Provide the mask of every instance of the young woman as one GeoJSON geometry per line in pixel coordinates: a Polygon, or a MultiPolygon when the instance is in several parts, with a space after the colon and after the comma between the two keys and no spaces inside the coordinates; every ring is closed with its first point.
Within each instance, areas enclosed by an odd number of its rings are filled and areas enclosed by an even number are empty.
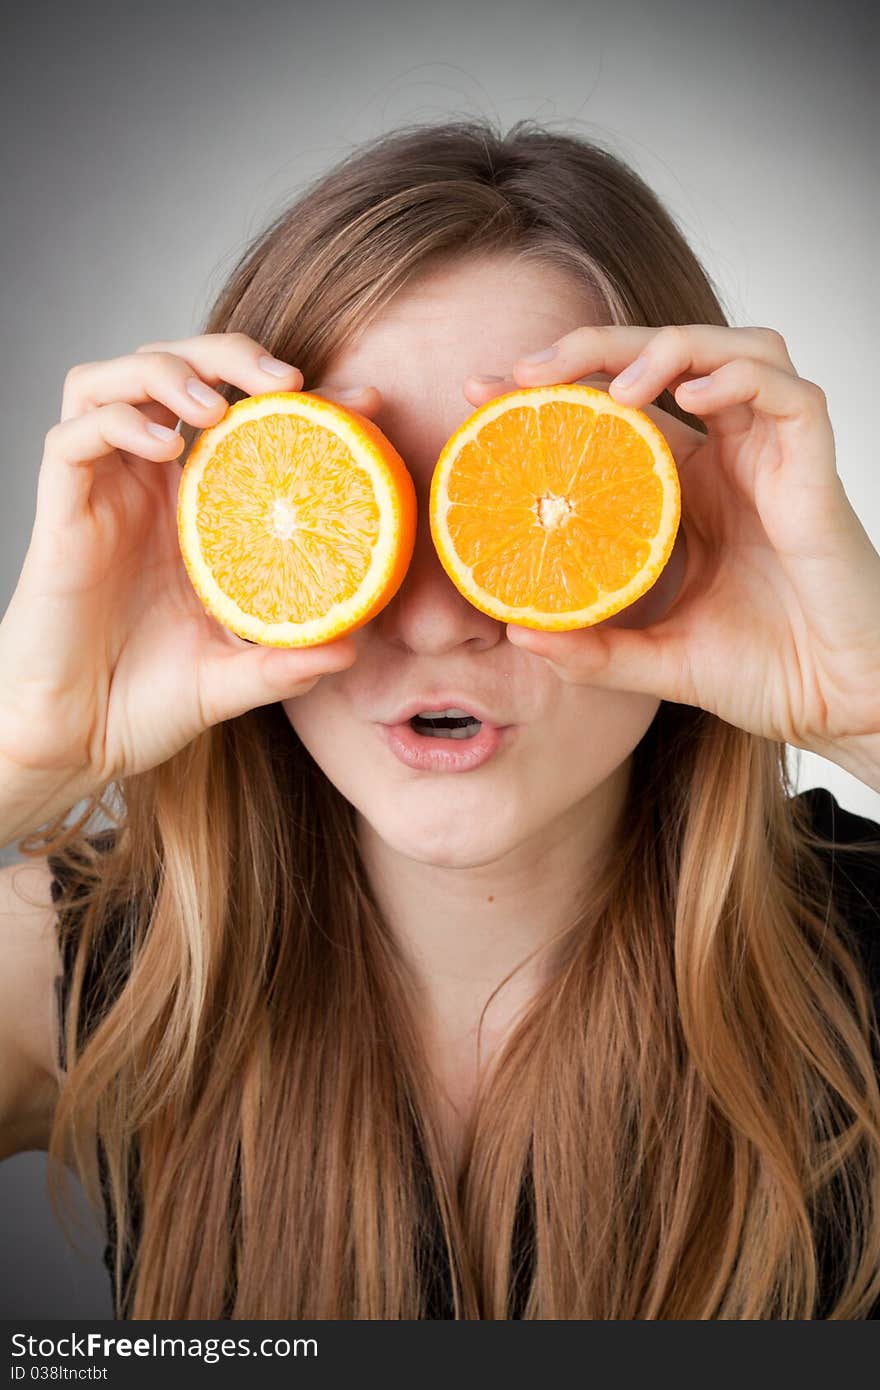
{"type": "Polygon", "coordinates": [[[318,182],[247,250],[198,336],[75,367],[66,378],[60,421],[47,434],[31,545],[0,631],[0,825],[28,860],[3,878],[1,1151],[49,1147],[53,1184],[69,1164],[106,1212],[117,1315],[138,1318],[868,1318],[880,1298],[880,1099],[874,990],[879,990],[880,825],[846,812],[823,790],[793,796],[784,745],[816,750],[880,790],[880,561],[843,491],[822,390],[799,377],[777,332],[728,326],[712,285],[669,216],[635,173],[597,146],[522,123],[504,135],[477,121],[400,130],[358,151],[318,182]],[[549,636],[508,628],[472,608],[448,580],[432,548],[426,510],[432,467],[445,439],[475,406],[513,385],[593,379],[661,424],[679,461],[684,516],[673,558],[649,594],[597,628],[549,636]],[[245,644],[204,615],[177,549],[178,421],[187,442],[243,394],[307,387],[371,415],[406,458],[420,498],[419,538],[397,596],[367,627],[322,649],[280,652],[245,644]],[[381,726],[439,709],[462,709],[508,731],[487,763],[455,772],[440,736],[430,771],[397,762],[381,726]]]}

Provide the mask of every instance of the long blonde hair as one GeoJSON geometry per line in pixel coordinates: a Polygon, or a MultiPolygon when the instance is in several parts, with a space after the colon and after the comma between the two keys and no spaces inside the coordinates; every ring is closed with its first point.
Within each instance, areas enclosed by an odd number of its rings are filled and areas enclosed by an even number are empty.
{"type": "MultiPolygon", "coordinates": [[[[71,826],[61,817],[19,845],[21,852],[63,855],[80,879],[80,926],[64,1032],[67,1060],[48,1149],[53,1202],[69,1152],[97,1208],[102,1148],[117,1240],[116,1289],[120,1309],[131,1318],[416,1318],[425,1314],[424,1177],[447,1248],[457,1318],[507,1318],[524,1256],[533,1270],[522,1315],[537,1318],[863,1318],[880,1292],[880,1096],[872,1051],[873,1004],[847,923],[828,901],[817,845],[792,794],[784,749],[694,708],[664,702],[633,756],[629,791],[608,861],[573,914],[552,976],[529,1005],[483,1079],[460,1181],[449,1179],[412,1007],[413,982],[372,895],[359,854],[354,811],[306,752],[277,704],[213,727],[160,767],[124,781],[113,849],[99,852],[85,833],[108,804],[104,787],[71,826]],[[105,959],[91,1033],[80,1030],[86,960],[105,959]],[[130,1280],[122,1281],[136,1190],[143,1217],[130,1280]],[[820,1286],[826,1239],[839,1260],[832,1292],[820,1286]],[[517,1221],[523,1191],[532,1210],[524,1249],[517,1221]]],[[[402,128],[359,149],[314,184],[247,249],[207,318],[203,332],[244,331],[314,381],[335,352],[429,263],[498,250],[564,267],[595,291],[613,323],[726,323],[716,292],[673,220],[634,171],[598,145],[522,121],[504,134],[479,120],[402,128]]],[[[699,427],[665,392],[658,404],[699,427]]]]}

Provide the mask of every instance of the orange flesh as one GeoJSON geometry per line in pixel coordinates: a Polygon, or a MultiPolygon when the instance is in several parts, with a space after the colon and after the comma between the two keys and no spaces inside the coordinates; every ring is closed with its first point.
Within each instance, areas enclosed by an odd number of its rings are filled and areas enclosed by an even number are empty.
{"type": "Polygon", "coordinates": [[[203,559],[221,589],[249,614],[265,622],[304,622],[324,615],[335,604],[349,598],[366,576],[379,535],[380,516],[370,476],[336,434],[312,421],[280,413],[246,422],[226,435],[205,468],[198,489],[197,526],[203,559]],[[332,506],[327,507],[327,493],[332,494],[332,506]],[[321,491],[314,487],[320,476],[321,491]]]}
{"type": "Polygon", "coordinates": [[[585,608],[597,601],[599,591],[619,589],[645,564],[651,550],[648,541],[659,530],[663,504],[662,482],[654,473],[654,456],[647,442],[625,420],[561,400],[536,407],[516,407],[483,427],[478,438],[462,447],[449,478],[447,523],[460,562],[471,569],[474,581],[509,607],[533,606],[551,612],[585,608]]]}

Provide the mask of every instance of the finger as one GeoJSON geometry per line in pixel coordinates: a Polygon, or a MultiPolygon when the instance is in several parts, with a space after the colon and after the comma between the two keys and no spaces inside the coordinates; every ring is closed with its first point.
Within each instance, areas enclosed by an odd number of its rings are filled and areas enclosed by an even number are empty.
{"type": "Polygon", "coordinates": [[[719,434],[747,428],[756,413],[775,421],[782,449],[767,450],[768,458],[778,460],[784,451],[786,480],[808,484],[828,483],[836,478],[834,439],[825,393],[814,383],[753,359],[740,359],[727,363],[697,382],[684,383],[676,390],[676,399],[689,413],[709,418],[716,417],[715,432],[719,434]],[[792,448],[785,447],[790,438],[792,448]]]}
{"type": "Polygon", "coordinates": [[[136,355],[157,351],[181,357],[203,381],[213,384],[227,382],[249,395],[261,394],[271,390],[300,391],[304,381],[302,372],[296,367],[273,357],[266,348],[245,333],[235,332],[206,334],[184,339],[144,344],[136,350],[136,355]]]}
{"type": "MultiPolygon", "coordinates": [[[[228,408],[228,402],[223,395],[213,389],[186,358],[167,350],[149,351],[144,347],[133,354],[114,359],[77,365],[68,372],[64,385],[61,419],[65,421],[100,405],[122,400],[133,404],[153,400],[165,406],[172,417],[172,426],[179,418],[200,429],[220,420],[228,408]]],[[[249,371],[239,367],[231,384],[240,385],[247,380],[247,392],[253,395],[257,374],[263,378],[258,390],[265,391],[271,389],[268,383],[271,374],[255,368],[251,363],[249,371]]],[[[301,374],[293,367],[288,370],[301,380],[301,374]]],[[[211,379],[220,380],[212,368],[211,379]]]]}
{"type": "Polygon", "coordinates": [[[37,487],[37,511],[42,520],[54,527],[69,525],[80,517],[91,489],[95,463],[113,455],[116,450],[125,450],[141,458],[162,463],[174,460],[180,452],[183,441],[181,435],[171,430],[169,438],[158,438],[148,427],[149,423],[135,405],[115,401],[53,426],[47,433],[37,487]]]}
{"type": "Polygon", "coordinates": [[[808,415],[815,418],[828,414],[825,394],[817,384],[773,367],[762,361],[748,358],[740,358],[726,363],[704,376],[681,383],[674,395],[692,413],[704,416],[739,405],[746,405],[778,420],[796,419],[808,415]]]}
{"type": "Polygon", "coordinates": [[[77,418],[101,406],[115,402],[140,403],[150,402],[160,407],[162,414],[158,421],[173,429],[179,419],[200,428],[219,420],[229,407],[225,398],[196,376],[185,361],[173,354],[157,352],[80,365],[70,370],[65,381],[61,415],[62,422],[77,418]]]}
{"type": "Polygon", "coordinates": [[[351,638],[344,637],[333,642],[312,648],[284,649],[256,646],[236,650],[224,646],[205,660],[199,671],[200,706],[207,727],[258,707],[305,693],[315,685],[322,675],[338,672],[352,666],[358,652],[351,638]]]}
{"type": "Polygon", "coordinates": [[[547,661],[561,680],[567,683],[645,694],[675,702],[694,703],[692,684],[687,681],[688,659],[686,645],[676,630],[678,625],[671,619],[645,629],[614,628],[599,623],[591,628],[559,633],[547,633],[507,624],[507,636],[511,643],[547,661]]]}
{"type": "Polygon", "coordinates": [[[775,330],[760,328],[728,329],[707,325],[667,327],[661,330],[632,365],[612,381],[608,393],[632,404],[651,400],[664,388],[676,390],[684,378],[700,377],[744,358],[761,363],[794,380],[797,376],[783,339],[775,330]]]}
{"type": "Polygon", "coordinates": [[[631,405],[651,401],[679,378],[711,372],[724,363],[744,355],[795,373],[783,338],[773,330],[764,328],[735,328],[723,326],[692,324],[653,328],[617,325],[578,328],[556,341],[554,356],[536,364],[519,358],[511,370],[521,384],[540,384],[575,379],[587,372],[607,372],[612,375],[609,394],[631,405]]]}
{"type": "Polygon", "coordinates": [[[360,385],[348,387],[323,386],[312,388],[304,394],[313,394],[336,402],[361,414],[371,418],[378,412],[383,400],[382,393],[373,385],[360,385]]]}
{"type": "Polygon", "coordinates": [[[471,405],[479,406],[498,396],[519,388],[510,374],[494,374],[488,373],[483,375],[473,374],[466,376],[462,384],[462,393],[471,405]]]}

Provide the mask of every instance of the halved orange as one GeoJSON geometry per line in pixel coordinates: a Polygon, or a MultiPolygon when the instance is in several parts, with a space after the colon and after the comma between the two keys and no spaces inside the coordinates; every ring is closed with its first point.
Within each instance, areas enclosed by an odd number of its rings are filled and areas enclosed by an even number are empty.
{"type": "Polygon", "coordinates": [[[253,642],[280,647],[304,647],[325,643],[363,625],[391,600],[407,572],[416,535],[416,499],[413,481],[400,455],[374,423],[355,411],[307,392],[270,392],[236,401],[217,424],[198,435],[182,471],[177,514],[181,552],[191,581],[204,607],[225,627],[253,642]]]}
{"type": "Polygon", "coordinates": [[[652,586],[670,557],[680,518],[680,484],[673,456],[661,431],[644,412],[618,403],[605,391],[575,383],[516,389],[496,397],[472,413],[446,442],[434,468],[430,497],[430,526],[435,549],[447,574],[473,606],[498,619],[534,629],[557,631],[591,626],[628,606],[652,586]]]}

